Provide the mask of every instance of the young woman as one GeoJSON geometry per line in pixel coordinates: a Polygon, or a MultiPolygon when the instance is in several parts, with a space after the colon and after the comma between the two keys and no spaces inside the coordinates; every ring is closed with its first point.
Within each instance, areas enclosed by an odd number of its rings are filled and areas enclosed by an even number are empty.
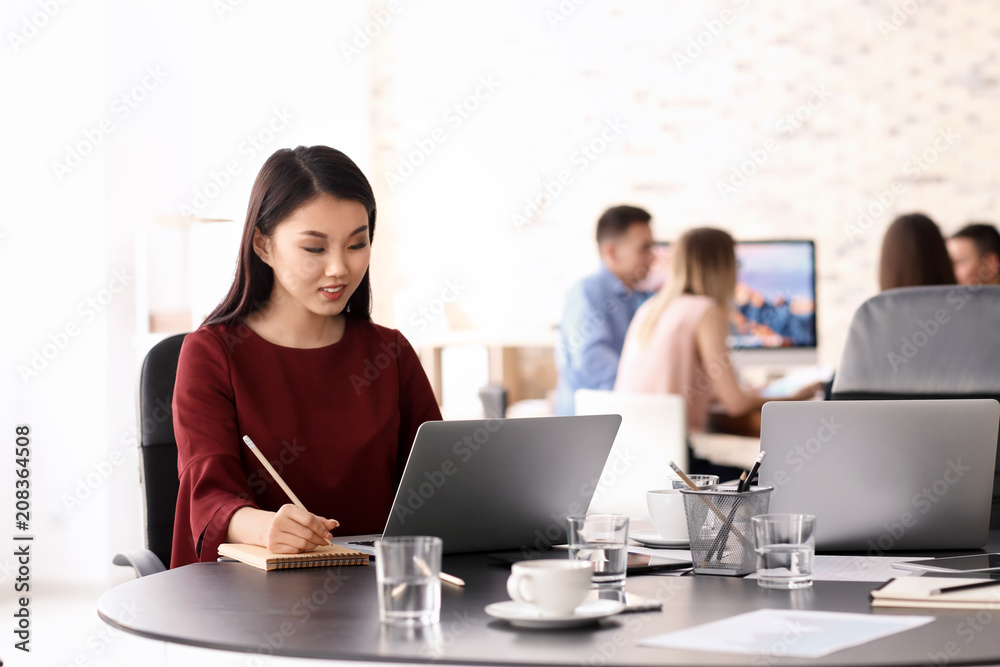
{"type": "Polygon", "coordinates": [[[442,417],[415,351],[399,332],[370,322],[369,260],[376,216],[374,196],[367,179],[346,155],[325,145],[279,150],[265,162],[252,188],[234,283],[225,298],[200,328],[186,337],[180,354],[173,402],[180,482],[175,521],[171,567],[217,559],[217,547],[225,541],[262,545],[278,553],[297,553],[326,543],[333,533],[358,534],[382,531],[418,425],[442,417]],[[241,440],[247,434],[309,511],[294,506],[241,440]]]}
{"type": "MultiPolygon", "coordinates": [[[[760,408],[767,399],[742,388],[732,367],[726,340],[729,330],[729,314],[736,286],[737,270],[733,239],[725,231],[709,228],[687,230],[671,251],[672,279],[638,310],[627,333],[615,386],[616,391],[639,393],[667,393],[683,395],[686,401],[688,433],[704,431],[712,401],[718,400],[730,416],[740,416],[760,408]]],[[[792,400],[812,397],[821,386],[817,384],[803,388],[792,400]]]]}

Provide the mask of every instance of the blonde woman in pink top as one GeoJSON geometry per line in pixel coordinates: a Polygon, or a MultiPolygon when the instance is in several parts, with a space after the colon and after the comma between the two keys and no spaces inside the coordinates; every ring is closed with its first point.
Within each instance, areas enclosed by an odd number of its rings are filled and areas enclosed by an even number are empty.
{"type": "MultiPolygon", "coordinates": [[[[729,330],[728,316],[736,287],[737,271],[733,238],[725,231],[709,228],[698,228],[684,232],[671,251],[672,277],[655,295],[639,308],[627,332],[615,386],[616,391],[635,393],[666,393],[684,395],[687,406],[688,433],[704,431],[711,403],[718,400],[730,416],[741,416],[759,409],[767,399],[742,388],[732,365],[726,341],[729,330]]],[[[818,384],[805,387],[787,401],[811,398],[819,388],[818,384]]]]}

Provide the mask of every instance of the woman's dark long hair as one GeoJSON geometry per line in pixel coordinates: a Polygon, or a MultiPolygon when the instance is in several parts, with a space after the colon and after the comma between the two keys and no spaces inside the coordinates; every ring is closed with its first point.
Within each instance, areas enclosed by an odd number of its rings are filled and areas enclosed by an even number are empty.
{"type": "Polygon", "coordinates": [[[957,282],[945,242],[936,224],[928,217],[920,212],[897,217],[887,230],[883,240],[880,263],[880,291],[900,287],[953,284],[957,282]]]}
{"type": "MultiPolygon", "coordinates": [[[[225,324],[238,322],[264,307],[270,298],[274,280],[273,271],[253,250],[253,238],[256,230],[269,237],[277,226],[301,206],[317,196],[325,194],[341,199],[359,202],[367,209],[369,239],[373,241],[376,218],[376,204],[370,184],[356,164],[342,152],[326,146],[300,146],[294,149],[281,149],[269,157],[258,174],[251,192],[234,281],[226,296],[206,319],[203,325],[225,324]]],[[[344,315],[349,318],[370,321],[372,299],[369,274],[367,269],[363,278],[345,306],[344,315]]]]}

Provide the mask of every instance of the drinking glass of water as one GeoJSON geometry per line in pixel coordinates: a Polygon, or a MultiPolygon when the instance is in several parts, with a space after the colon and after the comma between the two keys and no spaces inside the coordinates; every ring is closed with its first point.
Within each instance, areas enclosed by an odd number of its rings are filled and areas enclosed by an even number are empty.
{"type": "Polygon", "coordinates": [[[421,536],[383,538],[374,542],[380,619],[384,623],[402,626],[419,626],[438,623],[440,619],[441,598],[439,577],[442,551],[442,541],[439,537],[421,536]]]}
{"type": "Polygon", "coordinates": [[[570,558],[576,560],[586,560],[592,563],[593,569],[592,582],[597,584],[614,585],[623,584],[626,572],[628,531],[629,519],[626,515],[612,514],[590,514],[583,516],[567,516],[570,558]]]}
{"type": "Polygon", "coordinates": [[[757,577],[759,586],[776,589],[796,589],[812,586],[815,516],[808,514],[762,514],[751,518],[757,562],[757,577]]]}

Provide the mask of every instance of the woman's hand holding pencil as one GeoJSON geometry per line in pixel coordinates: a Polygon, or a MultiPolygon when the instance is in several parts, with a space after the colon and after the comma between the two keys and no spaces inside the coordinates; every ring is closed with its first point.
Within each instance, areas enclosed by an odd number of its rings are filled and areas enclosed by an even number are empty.
{"type": "Polygon", "coordinates": [[[329,545],[332,537],[331,531],[340,525],[338,521],[313,514],[292,504],[285,504],[273,516],[264,541],[267,548],[274,553],[297,553],[314,549],[320,546],[329,545]]]}

